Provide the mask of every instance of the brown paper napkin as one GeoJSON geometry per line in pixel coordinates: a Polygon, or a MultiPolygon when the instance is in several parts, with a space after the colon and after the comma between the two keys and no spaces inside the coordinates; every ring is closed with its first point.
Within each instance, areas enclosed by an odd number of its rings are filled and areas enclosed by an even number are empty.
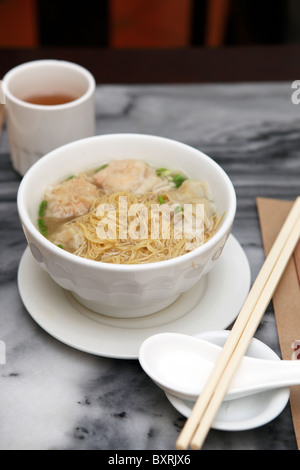
{"type": "MultiPolygon", "coordinates": [[[[273,305],[278,334],[279,343],[281,351],[282,359],[288,360],[292,359],[294,340],[300,342],[300,243],[298,243],[295,252],[289,262],[278,286],[273,296],[273,305]]],[[[257,206],[265,254],[268,254],[292,206],[293,201],[284,201],[275,199],[257,198],[257,206]]],[[[295,433],[298,449],[300,449],[300,386],[291,387],[290,403],[295,433]]]]}

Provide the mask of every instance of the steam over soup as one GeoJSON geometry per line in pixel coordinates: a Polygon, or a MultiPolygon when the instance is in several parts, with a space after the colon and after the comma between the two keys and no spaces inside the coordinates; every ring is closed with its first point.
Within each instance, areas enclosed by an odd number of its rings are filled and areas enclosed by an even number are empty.
{"type": "Polygon", "coordinates": [[[207,183],[189,178],[181,172],[163,168],[157,169],[140,160],[116,160],[103,165],[95,170],[72,175],[64,181],[46,188],[39,210],[38,225],[41,233],[57,246],[75,255],[100,262],[124,264],[135,264],[156,262],[171,259],[182,255],[200,246],[213,236],[221,221],[207,183]]]}

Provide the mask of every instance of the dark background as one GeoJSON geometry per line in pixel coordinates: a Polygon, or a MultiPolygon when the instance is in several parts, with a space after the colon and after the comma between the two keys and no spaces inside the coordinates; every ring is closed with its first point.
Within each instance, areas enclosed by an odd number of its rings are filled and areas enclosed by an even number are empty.
{"type": "Polygon", "coordinates": [[[85,0],[78,2],[67,0],[0,0],[0,47],[103,47],[107,48],[118,47],[131,47],[136,48],[145,47],[145,38],[148,34],[148,47],[175,47],[179,29],[186,28],[186,35],[179,45],[185,47],[208,46],[205,36],[208,19],[209,6],[213,4],[217,5],[217,11],[222,17],[224,34],[220,46],[268,45],[294,43],[300,42],[300,0],[85,0]],[[113,35],[119,35],[119,39],[116,43],[112,39],[113,35]],[[34,30],[34,38],[30,38],[30,28],[34,30]],[[224,4],[229,14],[224,13],[224,4]],[[126,42],[129,34],[131,40],[126,42]]]}
{"type": "MultiPolygon", "coordinates": [[[[226,27],[226,32],[224,45],[280,44],[300,41],[300,0],[231,0],[229,15],[226,27]]],[[[84,0],[84,3],[56,0],[40,0],[38,4],[39,14],[39,25],[40,42],[42,46],[96,46],[109,47],[109,15],[110,9],[108,0],[93,1],[89,0],[84,0]]],[[[207,0],[193,0],[190,24],[190,35],[189,46],[204,46],[205,15],[207,8],[207,0]]]]}
{"type": "Polygon", "coordinates": [[[95,76],[98,83],[156,83],[211,82],[296,80],[300,78],[300,0],[84,0],[80,3],[68,0],[0,0],[0,78],[13,67],[20,63],[32,60],[54,58],[68,60],[79,63],[89,69],[95,76]],[[213,30],[217,41],[208,41],[208,32],[213,30]],[[213,22],[210,16],[212,5],[215,5],[213,22]]]}

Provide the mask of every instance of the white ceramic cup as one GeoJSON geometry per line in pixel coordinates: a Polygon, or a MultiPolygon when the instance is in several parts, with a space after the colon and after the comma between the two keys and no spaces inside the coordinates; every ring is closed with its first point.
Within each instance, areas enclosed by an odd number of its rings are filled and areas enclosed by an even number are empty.
{"type": "Polygon", "coordinates": [[[91,73],[81,66],[70,62],[59,60],[38,60],[16,66],[3,77],[3,90],[5,98],[5,110],[7,127],[10,146],[12,163],[15,170],[23,176],[36,161],[49,152],[62,145],[83,138],[93,136],[95,131],[95,115],[94,106],[95,80],[91,73]],[[52,105],[44,105],[28,103],[24,100],[30,96],[44,94],[64,94],[75,96],[74,100],[64,104],[52,105]]]}

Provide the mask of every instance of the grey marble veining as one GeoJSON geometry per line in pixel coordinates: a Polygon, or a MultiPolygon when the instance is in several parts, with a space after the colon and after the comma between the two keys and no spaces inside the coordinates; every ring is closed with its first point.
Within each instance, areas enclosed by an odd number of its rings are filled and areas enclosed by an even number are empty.
{"type": "MultiPolygon", "coordinates": [[[[176,439],[185,420],[169,403],[163,394],[142,371],[137,361],[118,360],[98,357],[78,351],[61,343],[42,330],[31,318],[24,307],[18,293],[17,278],[18,265],[26,244],[17,215],[16,198],[20,177],[13,171],[10,161],[7,135],[5,129],[0,144],[0,340],[5,342],[7,350],[6,365],[0,365],[0,449],[119,450],[174,450],[176,439]]],[[[264,260],[261,237],[256,208],[256,196],[286,199],[294,199],[300,191],[300,107],[291,103],[291,83],[245,84],[225,85],[99,86],[96,94],[97,134],[135,132],[159,135],[176,139],[199,148],[220,163],[232,180],[237,192],[238,206],[233,232],[245,250],[250,263],[252,279],[256,276],[264,260]]],[[[288,406],[274,421],[257,429],[240,432],[227,432],[211,430],[204,446],[208,450],[232,449],[285,450],[296,449],[290,410],[288,406]]],[[[280,354],[273,311],[270,305],[255,335],[280,354]]]]}

